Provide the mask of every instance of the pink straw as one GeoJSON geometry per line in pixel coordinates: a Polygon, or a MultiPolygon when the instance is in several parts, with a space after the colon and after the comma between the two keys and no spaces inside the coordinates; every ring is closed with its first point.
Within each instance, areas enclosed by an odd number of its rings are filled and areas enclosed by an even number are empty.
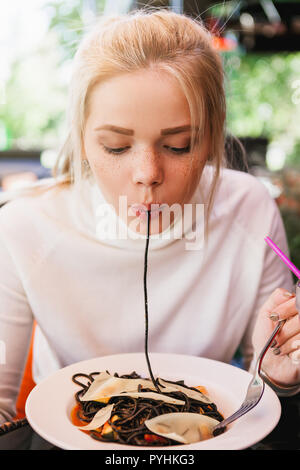
{"type": "Polygon", "coordinates": [[[299,280],[300,278],[300,270],[296,268],[296,267],[287,257],[278,247],[269,237],[265,237],[265,241],[282,260],[289,268],[295,275],[299,280]]]}

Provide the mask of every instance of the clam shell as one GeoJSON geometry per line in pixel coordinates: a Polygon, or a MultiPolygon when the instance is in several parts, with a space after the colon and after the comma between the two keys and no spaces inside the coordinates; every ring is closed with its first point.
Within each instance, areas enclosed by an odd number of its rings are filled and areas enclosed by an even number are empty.
{"type": "Polygon", "coordinates": [[[214,428],[218,423],[218,421],[208,416],[195,413],[175,412],[177,413],[167,413],[145,421],[145,426],[151,431],[157,435],[171,439],[184,444],[188,444],[208,439],[213,437],[212,433],[214,428]]]}

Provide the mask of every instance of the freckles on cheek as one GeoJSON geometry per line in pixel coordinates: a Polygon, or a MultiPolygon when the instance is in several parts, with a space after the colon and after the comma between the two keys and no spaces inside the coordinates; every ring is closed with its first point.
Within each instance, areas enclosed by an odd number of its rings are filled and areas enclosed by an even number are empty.
{"type": "Polygon", "coordinates": [[[174,184],[177,188],[181,188],[186,198],[190,198],[192,194],[195,190],[198,183],[200,179],[200,176],[202,172],[202,164],[195,157],[193,161],[190,160],[180,167],[175,168],[173,174],[173,180],[174,184]]]}
{"type": "Polygon", "coordinates": [[[193,172],[193,168],[187,165],[176,167],[175,165],[174,168],[172,172],[172,177],[174,180],[181,181],[183,182],[187,180],[192,176],[193,172]]]}

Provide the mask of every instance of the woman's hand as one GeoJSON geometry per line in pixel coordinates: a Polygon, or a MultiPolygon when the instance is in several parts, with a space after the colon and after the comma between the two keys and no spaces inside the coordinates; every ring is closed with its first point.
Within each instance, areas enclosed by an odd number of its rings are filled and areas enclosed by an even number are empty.
{"type": "Polygon", "coordinates": [[[295,295],[290,293],[286,289],[277,288],[271,295],[259,311],[253,334],[253,345],[257,358],[275,327],[277,322],[281,320],[287,320],[274,340],[273,345],[267,352],[262,363],[262,368],[270,378],[280,385],[291,385],[300,384],[300,360],[296,361],[295,358],[300,355],[300,318],[296,309],[295,295]]]}

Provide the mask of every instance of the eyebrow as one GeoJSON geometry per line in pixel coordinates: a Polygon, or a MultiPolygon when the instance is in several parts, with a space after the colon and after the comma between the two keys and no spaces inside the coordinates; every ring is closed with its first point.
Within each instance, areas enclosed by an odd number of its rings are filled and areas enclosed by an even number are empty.
{"type": "MultiPolygon", "coordinates": [[[[96,128],[95,127],[94,131],[105,130],[113,131],[114,132],[125,135],[133,136],[134,134],[134,130],[107,124],[96,128]]],[[[180,126],[172,128],[161,129],[161,135],[166,135],[175,134],[191,130],[191,126],[189,125],[182,125],[184,126],[180,126]]]]}

